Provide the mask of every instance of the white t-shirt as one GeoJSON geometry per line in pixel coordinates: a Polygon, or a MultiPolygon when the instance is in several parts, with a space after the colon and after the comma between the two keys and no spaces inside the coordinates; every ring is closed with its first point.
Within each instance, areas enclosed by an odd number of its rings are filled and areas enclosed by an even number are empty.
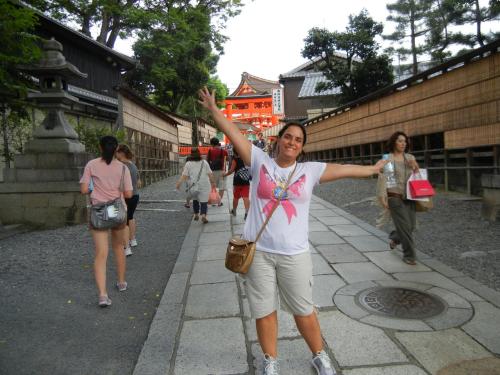
{"type": "MultiPolygon", "coordinates": [[[[273,253],[288,255],[300,254],[309,250],[308,234],[309,210],[313,187],[320,182],[319,181],[326,167],[326,163],[316,162],[298,163],[287,192],[273,214],[256,246],[257,250],[273,253]]],[[[245,224],[243,238],[249,240],[254,241],[263,223],[271,211],[280,191],[280,187],[285,185],[291,172],[293,171],[295,164],[287,168],[282,168],[264,152],[256,146],[252,146],[250,171],[252,175],[250,194],[250,210],[245,224]]]]}

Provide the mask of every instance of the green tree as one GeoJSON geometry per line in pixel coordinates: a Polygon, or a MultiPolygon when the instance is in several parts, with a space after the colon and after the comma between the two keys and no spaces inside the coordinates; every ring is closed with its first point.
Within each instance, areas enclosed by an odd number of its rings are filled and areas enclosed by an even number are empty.
{"type": "Polygon", "coordinates": [[[189,103],[183,104],[186,100],[195,95],[198,90],[209,82],[210,74],[214,73],[218,58],[211,50],[211,29],[210,18],[203,7],[187,7],[183,9],[172,9],[166,14],[160,26],[156,28],[144,30],[139,33],[139,38],[134,45],[135,58],[141,62],[141,66],[130,74],[127,78],[127,82],[143,96],[152,98],[156,104],[174,112],[190,107],[189,103]]]}
{"type": "Polygon", "coordinates": [[[497,23],[500,18],[500,0],[490,0],[488,6],[481,7],[478,0],[454,0],[460,7],[460,13],[456,22],[457,25],[463,25],[470,24],[475,25],[475,33],[463,35],[461,42],[472,47],[476,45],[483,46],[487,43],[492,41],[500,36],[498,32],[496,33],[484,34],[482,27],[485,22],[496,21],[497,23]]]}
{"type": "Polygon", "coordinates": [[[143,30],[158,25],[166,13],[176,10],[182,11],[193,6],[203,7],[207,13],[208,17],[213,21],[211,26],[212,40],[216,48],[221,48],[226,39],[222,34],[227,19],[238,14],[243,6],[241,0],[201,0],[195,1],[183,0],[46,0],[27,0],[28,3],[60,21],[76,23],[84,34],[91,36],[91,27],[98,27],[99,31],[96,40],[112,48],[118,37],[125,38],[143,30]]]}
{"type": "Polygon", "coordinates": [[[305,45],[302,51],[302,56],[311,59],[320,59],[318,66],[329,82],[317,84],[316,91],[339,87],[341,91],[339,98],[341,105],[357,99],[393,83],[393,76],[389,56],[376,54],[379,48],[375,38],[383,32],[383,25],[376,22],[369,16],[367,11],[363,9],[357,16],[349,15],[349,23],[345,32],[331,32],[326,29],[316,28],[311,29],[305,39],[305,45]],[[341,56],[338,52],[342,53],[346,56],[341,56]]]}
{"type": "Polygon", "coordinates": [[[429,13],[431,9],[431,0],[398,0],[394,3],[388,4],[386,6],[390,14],[386,19],[396,23],[396,28],[394,32],[388,35],[384,35],[384,39],[394,41],[399,46],[396,48],[391,48],[387,51],[391,54],[397,54],[400,59],[404,61],[408,55],[412,57],[412,74],[418,74],[418,57],[426,52],[425,43],[418,43],[418,39],[423,37],[429,32],[429,28],[426,22],[429,13]],[[410,38],[410,47],[408,48],[406,42],[410,38]]]}

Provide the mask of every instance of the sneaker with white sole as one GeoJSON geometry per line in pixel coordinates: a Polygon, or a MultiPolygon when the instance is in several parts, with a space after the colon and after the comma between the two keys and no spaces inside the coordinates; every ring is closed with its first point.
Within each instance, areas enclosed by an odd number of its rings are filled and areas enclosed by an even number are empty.
{"type": "Polygon", "coordinates": [[[315,354],[311,362],[312,365],[316,371],[317,375],[337,375],[337,374],[331,363],[331,361],[327,353],[323,350],[315,354]]]}
{"type": "Polygon", "coordinates": [[[271,355],[265,354],[263,361],[263,370],[262,374],[265,375],[279,375],[279,364],[277,359],[270,356],[271,355]]]}
{"type": "Polygon", "coordinates": [[[110,306],[112,303],[111,299],[106,295],[102,296],[99,296],[99,298],[98,305],[103,308],[106,307],[110,306]]]}
{"type": "Polygon", "coordinates": [[[119,292],[123,292],[127,290],[127,287],[128,285],[126,281],[124,282],[118,282],[117,281],[116,286],[119,292]]]}
{"type": "Polygon", "coordinates": [[[132,247],[136,247],[138,244],[136,239],[134,238],[135,239],[131,239],[129,242],[129,246],[132,247]]]}
{"type": "Polygon", "coordinates": [[[133,255],[133,253],[130,246],[127,246],[124,251],[125,251],[125,254],[127,257],[133,255]]]}

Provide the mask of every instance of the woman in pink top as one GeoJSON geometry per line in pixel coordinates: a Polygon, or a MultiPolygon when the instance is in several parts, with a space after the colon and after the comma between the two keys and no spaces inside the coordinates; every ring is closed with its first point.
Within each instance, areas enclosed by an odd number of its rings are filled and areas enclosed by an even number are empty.
{"type": "MultiPolygon", "coordinates": [[[[114,158],[115,152],[118,145],[117,139],[112,136],[104,136],[100,140],[101,157],[89,161],[86,166],[80,182],[81,194],[90,194],[91,203],[95,204],[111,201],[119,197],[131,199],[133,192],[130,170],[122,163],[114,158]],[[123,191],[120,191],[122,174],[124,178],[123,191]]],[[[111,300],[108,296],[106,286],[106,265],[108,253],[108,230],[99,230],[89,225],[95,245],[95,255],[94,268],[95,278],[99,294],[99,306],[104,307],[111,305],[111,300]]],[[[125,280],[126,262],[124,250],[125,240],[124,231],[126,227],[125,221],[122,225],[111,229],[111,239],[117,267],[118,281],[116,285],[119,291],[124,291],[128,288],[125,280]]]]}

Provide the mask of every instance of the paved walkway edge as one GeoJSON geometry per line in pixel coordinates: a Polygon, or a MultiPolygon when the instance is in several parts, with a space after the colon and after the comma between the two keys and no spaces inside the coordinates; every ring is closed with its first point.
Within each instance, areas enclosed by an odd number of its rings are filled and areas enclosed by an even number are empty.
{"type": "Polygon", "coordinates": [[[172,273],[166,286],[162,297],[154,318],[150,326],[148,336],[141,351],[136,365],[134,369],[133,375],[165,375],[169,373],[176,343],[178,339],[182,317],[184,311],[187,285],[194,261],[197,243],[202,227],[191,224],[187,232],[172,273]]]}

